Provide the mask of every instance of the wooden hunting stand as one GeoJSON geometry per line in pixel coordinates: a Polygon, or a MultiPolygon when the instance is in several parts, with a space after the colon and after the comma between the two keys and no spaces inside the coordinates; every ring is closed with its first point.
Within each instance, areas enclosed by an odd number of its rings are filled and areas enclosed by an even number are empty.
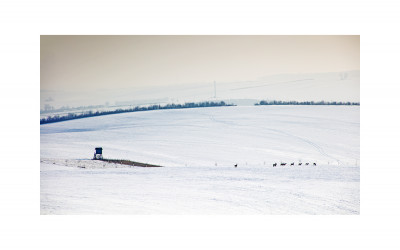
{"type": "Polygon", "coordinates": [[[93,160],[99,159],[103,159],[102,152],[102,147],[97,147],[96,146],[94,155],[93,160]]]}

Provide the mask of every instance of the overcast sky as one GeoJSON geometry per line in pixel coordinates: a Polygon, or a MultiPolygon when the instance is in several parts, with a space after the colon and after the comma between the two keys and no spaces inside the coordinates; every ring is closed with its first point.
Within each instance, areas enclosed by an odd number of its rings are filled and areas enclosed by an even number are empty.
{"type": "Polygon", "coordinates": [[[208,82],[221,82],[254,80],[259,77],[277,74],[333,72],[356,70],[360,70],[360,36],[41,36],[41,67],[41,90],[70,91],[87,91],[95,88],[103,90],[134,87],[151,86],[162,86],[208,82]]]}

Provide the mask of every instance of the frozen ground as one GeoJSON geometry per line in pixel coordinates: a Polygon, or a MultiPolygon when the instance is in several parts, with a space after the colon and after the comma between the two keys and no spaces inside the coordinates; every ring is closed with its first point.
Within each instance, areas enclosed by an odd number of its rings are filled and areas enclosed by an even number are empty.
{"type": "Polygon", "coordinates": [[[360,136],[359,106],[252,106],[248,107],[226,107],[140,112],[105,116],[41,125],[41,214],[253,214],[360,214],[360,172],[359,168],[360,136]],[[103,147],[103,155],[107,158],[125,159],[165,166],[164,168],[151,168],[129,167],[90,160],[97,145],[103,147]],[[272,167],[273,163],[295,162],[296,166],[272,167]],[[317,166],[304,166],[306,162],[316,162],[317,166]],[[297,166],[298,162],[303,162],[303,166],[297,166]]]}

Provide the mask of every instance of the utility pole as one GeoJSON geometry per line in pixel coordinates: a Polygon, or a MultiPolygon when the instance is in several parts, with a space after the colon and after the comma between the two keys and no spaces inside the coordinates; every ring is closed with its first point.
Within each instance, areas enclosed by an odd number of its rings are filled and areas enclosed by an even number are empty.
{"type": "Polygon", "coordinates": [[[214,99],[216,99],[216,83],[214,80],[214,99]]]}

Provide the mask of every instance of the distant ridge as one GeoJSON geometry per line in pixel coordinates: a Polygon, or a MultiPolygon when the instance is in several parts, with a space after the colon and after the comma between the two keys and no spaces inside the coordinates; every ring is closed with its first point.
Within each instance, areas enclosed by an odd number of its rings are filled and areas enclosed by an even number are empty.
{"type": "Polygon", "coordinates": [[[86,118],[90,117],[107,115],[123,113],[144,111],[168,109],[182,109],[191,108],[208,107],[231,106],[236,106],[232,104],[228,104],[223,101],[218,102],[202,102],[196,103],[190,102],[192,103],[178,104],[169,104],[161,106],[162,105],[154,105],[146,107],[137,107],[126,109],[119,109],[111,111],[100,111],[92,112],[94,111],[89,111],[79,114],[69,113],[68,115],[62,116],[57,115],[53,116],[48,116],[50,117],[40,119],[40,124],[44,124],[64,121],[76,119],[86,118]]]}

